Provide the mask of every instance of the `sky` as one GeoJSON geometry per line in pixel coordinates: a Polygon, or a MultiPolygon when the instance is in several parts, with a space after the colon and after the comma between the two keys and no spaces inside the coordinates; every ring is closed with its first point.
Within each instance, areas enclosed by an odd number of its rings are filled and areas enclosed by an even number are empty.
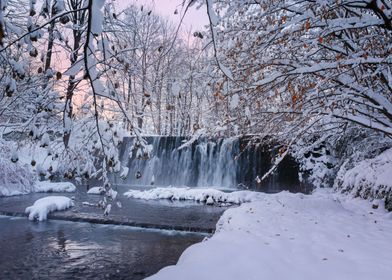
{"type": "MultiPolygon", "coordinates": [[[[155,12],[158,14],[168,18],[175,23],[179,23],[183,9],[182,8],[182,4],[183,0],[135,0],[131,1],[127,0],[117,0],[118,4],[120,8],[124,8],[131,3],[135,3],[139,5],[151,6],[155,7],[155,12]],[[177,8],[179,14],[173,14],[177,8]]],[[[194,31],[204,29],[204,26],[208,24],[208,18],[205,5],[197,9],[198,5],[194,5],[190,7],[183,21],[184,27],[188,31],[190,27],[194,31]]]]}

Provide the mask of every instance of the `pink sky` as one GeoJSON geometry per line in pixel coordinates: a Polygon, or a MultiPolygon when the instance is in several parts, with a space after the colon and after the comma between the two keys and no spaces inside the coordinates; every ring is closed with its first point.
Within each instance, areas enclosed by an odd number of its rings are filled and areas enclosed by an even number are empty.
{"type": "MultiPolygon", "coordinates": [[[[117,0],[121,8],[125,8],[128,4],[133,3],[140,5],[152,6],[155,7],[155,11],[156,13],[169,18],[175,23],[178,23],[180,20],[180,16],[182,9],[182,5],[183,0],[135,0],[131,1],[123,0],[117,0]],[[174,11],[177,9],[179,13],[175,16],[174,11]]],[[[185,17],[183,22],[185,29],[191,28],[191,26],[193,30],[201,30],[204,26],[208,24],[208,19],[205,5],[198,9],[195,8],[198,6],[197,4],[190,7],[185,17]]]]}

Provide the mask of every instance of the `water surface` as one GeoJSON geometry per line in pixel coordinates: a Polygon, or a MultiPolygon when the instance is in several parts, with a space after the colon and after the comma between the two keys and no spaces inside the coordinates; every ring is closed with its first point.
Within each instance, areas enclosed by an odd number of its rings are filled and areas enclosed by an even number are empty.
{"type": "Polygon", "coordinates": [[[175,264],[183,251],[189,246],[202,240],[206,235],[193,233],[183,233],[174,231],[148,230],[139,229],[126,226],[100,225],[88,223],[49,220],[44,222],[31,222],[24,218],[12,218],[0,216],[0,279],[136,279],[142,279],[155,273],[166,266],[175,264]]]}

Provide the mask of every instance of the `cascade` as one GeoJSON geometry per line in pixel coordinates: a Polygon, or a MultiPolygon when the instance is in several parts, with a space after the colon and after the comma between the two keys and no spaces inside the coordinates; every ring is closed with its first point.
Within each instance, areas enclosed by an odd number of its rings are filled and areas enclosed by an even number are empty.
{"type": "Polygon", "coordinates": [[[216,139],[201,138],[188,147],[177,149],[188,139],[184,137],[164,136],[145,137],[148,144],[152,146],[152,152],[149,158],[136,159],[136,151],[132,149],[135,138],[125,138],[120,149],[120,158],[122,166],[128,168],[128,177],[122,178],[118,175],[114,175],[111,179],[114,184],[136,186],[170,186],[209,187],[233,189],[249,188],[269,192],[274,192],[285,190],[306,192],[303,185],[298,181],[298,164],[290,157],[286,158],[272,176],[262,183],[257,183],[256,176],[260,177],[267,172],[272,165],[272,161],[274,157],[274,151],[264,145],[248,146],[245,139],[236,138],[216,139]]]}

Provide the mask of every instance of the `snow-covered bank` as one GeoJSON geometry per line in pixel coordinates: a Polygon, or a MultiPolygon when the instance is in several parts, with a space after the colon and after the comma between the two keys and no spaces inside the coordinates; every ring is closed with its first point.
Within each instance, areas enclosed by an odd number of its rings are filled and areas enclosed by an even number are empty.
{"type": "Polygon", "coordinates": [[[74,206],[74,202],[70,198],[62,196],[50,196],[46,197],[36,200],[32,206],[26,208],[25,212],[29,215],[29,219],[32,220],[36,219],[40,221],[46,220],[49,213],[54,211],[58,211],[65,210],[73,206],[74,206]]]}
{"type": "Polygon", "coordinates": [[[12,145],[4,145],[4,143],[0,142],[0,196],[7,196],[22,195],[37,192],[74,192],[76,189],[75,185],[69,182],[61,182],[39,181],[38,178],[37,173],[33,171],[32,166],[26,163],[26,157],[23,156],[17,157],[14,150],[12,152],[12,145]]]}
{"type": "Polygon", "coordinates": [[[354,167],[348,171],[344,163],[340,169],[335,180],[334,188],[338,191],[350,194],[355,197],[360,197],[366,199],[383,199],[385,203],[385,208],[392,212],[392,149],[388,149],[374,158],[370,159],[366,159],[360,162],[354,167]]]}
{"type": "Polygon", "coordinates": [[[388,280],[392,274],[392,217],[381,207],[374,210],[368,202],[361,200],[353,200],[330,193],[319,191],[312,195],[295,194],[284,192],[276,194],[258,194],[257,199],[226,211],[218,223],[216,233],[206,241],[192,246],[185,251],[175,266],[166,267],[149,279],[254,279],[305,280],[323,279],[388,280]]]}
{"type": "Polygon", "coordinates": [[[76,192],[76,187],[73,183],[67,182],[61,182],[39,181],[29,181],[28,179],[22,180],[21,177],[24,173],[17,173],[14,178],[19,181],[11,184],[10,185],[10,181],[3,185],[0,184],[0,197],[4,196],[25,195],[26,194],[38,192],[43,193],[47,192],[48,193],[57,192],[55,193],[68,192],[76,192]]]}
{"type": "Polygon", "coordinates": [[[191,200],[208,204],[209,205],[216,204],[220,205],[229,204],[240,204],[245,202],[249,202],[258,197],[259,195],[258,193],[246,191],[237,191],[229,193],[223,192],[216,189],[208,188],[185,188],[169,187],[159,188],[160,187],[149,190],[130,190],[124,193],[124,195],[130,198],[134,198],[148,200],[162,199],[179,200],[191,200]]]}
{"type": "Polygon", "coordinates": [[[43,181],[39,181],[34,185],[36,185],[35,192],[74,192],[76,191],[76,187],[73,183],[67,182],[57,182],[43,181]]]}

